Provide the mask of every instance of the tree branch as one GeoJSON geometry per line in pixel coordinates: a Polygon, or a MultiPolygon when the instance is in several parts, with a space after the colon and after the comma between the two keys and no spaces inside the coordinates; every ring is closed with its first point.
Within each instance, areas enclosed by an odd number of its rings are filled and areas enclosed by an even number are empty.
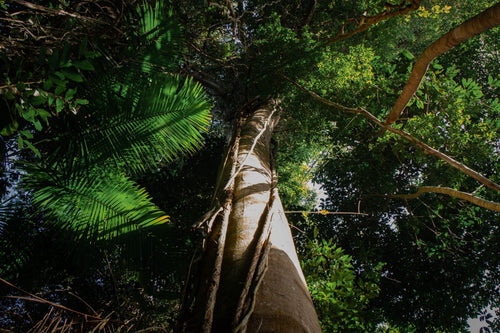
{"type": "Polygon", "coordinates": [[[468,201],[476,205],[487,209],[496,211],[500,211],[500,203],[490,201],[477,197],[472,194],[466,192],[458,191],[448,187],[430,186],[423,186],[418,188],[417,192],[412,194],[404,194],[386,195],[391,198],[406,199],[414,199],[418,197],[424,193],[436,193],[445,194],[450,196],[468,201]]]}
{"type": "Polygon", "coordinates": [[[354,212],[339,212],[321,211],[285,211],[286,214],[312,214],[331,215],[356,215],[369,216],[369,214],[368,213],[354,212]]]}
{"type": "Polygon", "coordinates": [[[388,126],[400,117],[400,115],[418,88],[422,79],[426,72],[430,62],[438,56],[446,52],[466,40],[491,28],[500,24],[500,2],[468,20],[452,30],[437,40],[424,50],[415,63],[409,78],[404,88],[392,109],[385,122],[388,126]]]}
{"type": "Polygon", "coordinates": [[[69,12],[62,9],[55,9],[43,6],[26,1],[22,0],[9,0],[6,2],[10,2],[18,4],[34,10],[36,10],[50,14],[54,15],[67,16],[80,19],[84,21],[95,23],[103,25],[106,25],[106,23],[96,19],[69,12]]]}
{"type": "Polygon", "coordinates": [[[17,298],[21,299],[21,298],[41,303],[50,305],[51,306],[83,316],[86,318],[92,318],[98,320],[102,320],[102,318],[98,316],[91,315],[84,313],[71,309],[59,304],[49,301],[30,293],[1,278],[0,277],[0,282],[1,282],[19,291],[28,295],[29,295],[28,299],[22,296],[5,296],[3,297],[17,298]]]}
{"type": "Polygon", "coordinates": [[[355,19],[350,19],[342,25],[341,29],[342,31],[335,36],[327,40],[329,44],[337,42],[348,38],[358,33],[368,30],[372,26],[384,20],[397,16],[404,15],[411,11],[415,10],[419,7],[422,0],[412,0],[410,5],[405,3],[408,1],[404,1],[399,5],[391,5],[386,2],[386,7],[385,11],[375,15],[366,17],[367,16],[363,16],[355,19]],[[347,33],[344,32],[344,28],[349,24],[357,21],[357,28],[347,33]],[[395,10],[393,9],[398,8],[395,10]]]}
{"type": "Polygon", "coordinates": [[[500,192],[500,186],[491,180],[464,164],[455,160],[447,155],[417,139],[407,132],[392,127],[381,121],[371,113],[365,109],[360,107],[354,108],[347,107],[337,103],[328,100],[311,91],[289,78],[281,74],[280,76],[311,96],[322,103],[350,113],[360,114],[372,122],[376,124],[385,130],[405,138],[410,141],[415,145],[423,149],[425,153],[439,158],[455,168],[475,179],[486,186],[496,191],[500,192]]]}
{"type": "Polygon", "coordinates": [[[307,15],[304,21],[303,25],[309,25],[312,19],[315,12],[315,11],[317,4],[317,0],[313,0],[311,4],[307,15]]]}

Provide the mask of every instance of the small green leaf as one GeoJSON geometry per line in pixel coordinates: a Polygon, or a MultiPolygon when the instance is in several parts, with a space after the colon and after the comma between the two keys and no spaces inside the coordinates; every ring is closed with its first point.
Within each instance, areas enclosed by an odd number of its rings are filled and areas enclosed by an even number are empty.
{"type": "Polygon", "coordinates": [[[49,95],[48,98],[48,104],[50,107],[53,103],[55,99],[55,97],[53,95],[49,95]]]}
{"type": "Polygon", "coordinates": [[[69,60],[60,66],[62,67],[60,68],[67,68],[72,66],[73,64],[71,60],[69,60]]]}
{"type": "Polygon", "coordinates": [[[483,94],[481,90],[473,90],[473,94],[477,97],[479,98],[483,96],[483,94]]]}
{"type": "Polygon", "coordinates": [[[46,90],[50,90],[52,87],[54,83],[50,78],[46,80],[43,83],[43,89],[46,90]]]}
{"type": "Polygon", "coordinates": [[[67,77],[62,73],[64,72],[57,71],[53,73],[61,80],[63,80],[67,77]]]}
{"type": "Polygon", "coordinates": [[[32,144],[28,141],[25,140],[24,142],[28,148],[32,150],[38,157],[41,157],[41,154],[39,150],[32,144]]]}
{"type": "Polygon", "coordinates": [[[32,139],[33,138],[33,134],[28,130],[22,130],[20,131],[21,135],[22,135],[28,139],[32,139]]]}
{"type": "Polygon", "coordinates": [[[432,63],[434,64],[432,65],[434,69],[439,69],[437,70],[442,69],[444,68],[440,65],[441,64],[436,63],[432,63]]]}
{"type": "Polygon", "coordinates": [[[36,118],[33,122],[34,126],[35,126],[36,130],[40,131],[42,130],[42,126],[39,120],[37,119],[36,118]]]}
{"type": "Polygon", "coordinates": [[[24,110],[21,112],[21,116],[26,120],[30,122],[32,122],[34,121],[34,117],[36,113],[35,109],[34,108],[30,106],[27,110],[24,110]]]}
{"type": "Polygon", "coordinates": [[[65,100],[69,101],[70,100],[72,99],[77,90],[75,89],[68,89],[66,92],[65,96],[65,100]]]}
{"type": "Polygon", "coordinates": [[[75,61],[74,64],[75,67],[84,70],[94,70],[94,66],[87,60],[84,60],[80,61],[75,61]]]}
{"type": "Polygon", "coordinates": [[[68,81],[64,78],[63,79],[59,79],[59,78],[53,75],[50,75],[50,80],[55,84],[59,86],[61,86],[65,87],[68,81]]]}
{"type": "Polygon", "coordinates": [[[424,104],[422,100],[420,99],[416,99],[416,103],[418,108],[421,109],[425,108],[424,107],[424,104]]]}
{"type": "Polygon", "coordinates": [[[73,81],[78,82],[83,82],[83,78],[79,74],[67,71],[63,71],[61,72],[65,74],[63,75],[73,81]]]}
{"type": "Polygon", "coordinates": [[[66,89],[66,87],[64,86],[57,86],[55,90],[55,94],[58,95],[62,95],[62,94],[66,89]]]}
{"type": "Polygon", "coordinates": [[[56,112],[58,113],[62,111],[64,107],[64,101],[62,99],[58,98],[56,100],[56,112]]]}
{"type": "Polygon", "coordinates": [[[407,50],[403,50],[402,53],[407,59],[412,60],[415,58],[413,54],[407,50]]]}
{"type": "Polygon", "coordinates": [[[30,99],[30,103],[35,106],[41,105],[42,104],[46,102],[46,97],[41,95],[37,95],[39,96],[34,96],[30,99]]]}
{"type": "Polygon", "coordinates": [[[51,117],[51,113],[43,109],[37,109],[39,117],[48,124],[48,118],[51,117]]]}

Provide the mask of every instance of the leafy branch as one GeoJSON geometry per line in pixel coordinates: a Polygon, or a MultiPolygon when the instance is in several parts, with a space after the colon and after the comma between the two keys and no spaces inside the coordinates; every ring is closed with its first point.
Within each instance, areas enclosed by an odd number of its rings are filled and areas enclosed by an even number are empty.
{"type": "Polygon", "coordinates": [[[424,51],[419,57],[414,65],[409,78],[403,90],[399,96],[385,122],[388,126],[397,120],[418,88],[422,79],[426,72],[431,61],[440,55],[448,51],[462,42],[466,41],[474,36],[494,27],[500,25],[500,3],[489,8],[453,29],[444,35],[429,46],[424,51]]]}
{"type": "Polygon", "coordinates": [[[404,1],[398,5],[392,5],[386,2],[385,5],[385,10],[382,12],[372,16],[363,16],[358,18],[354,18],[348,19],[346,23],[341,26],[341,32],[335,36],[327,40],[329,44],[344,40],[358,33],[368,30],[372,26],[377,24],[380,22],[396,16],[404,15],[411,11],[415,10],[419,7],[422,0],[411,0],[409,5],[404,1]],[[353,23],[357,26],[355,29],[345,33],[345,27],[353,23]]]}
{"type": "MultiPolygon", "coordinates": [[[[402,137],[412,142],[416,146],[423,149],[427,154],[435,156],[444,161],[451,166],[457,169],[480,182],[482,184],[496,191],[500,192],[500,185],[494,182],[480,173],[472,169],[466,165],[456,160],[436,149],[417,139],[407,132],[393,127],[384,123],[367,110],[361,107],[353,108],[342,105],[338,103],[327,100],[316,93],[306,88],[295,81],[281,74],[283,78],[304,92],[308,94],[316,100],[326,105],[328,105],[349,113],[360,114],[373,123],[379,126],[383,129],[402,137]]],[[[467,200],[466,197],[463,198],[467,200]]]]}

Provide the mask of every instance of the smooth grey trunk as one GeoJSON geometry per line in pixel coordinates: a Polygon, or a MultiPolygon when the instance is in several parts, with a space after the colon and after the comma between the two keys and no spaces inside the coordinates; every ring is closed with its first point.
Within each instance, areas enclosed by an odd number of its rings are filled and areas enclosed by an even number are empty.
{"type": "Polygon", "coordinates": [[[192,291],[184,306],[184,332],[321,332],[319,322],[302,273],[290,230],[276,187],[276,177],[272,167],[271,144],[272,131],[278,121],[278,105],[274,102],[254,110],[246,110],[238,123],[226,158],[218,179],[214,207],[204,223],[207,233],[198,271],[192,277],[192,291]]]}

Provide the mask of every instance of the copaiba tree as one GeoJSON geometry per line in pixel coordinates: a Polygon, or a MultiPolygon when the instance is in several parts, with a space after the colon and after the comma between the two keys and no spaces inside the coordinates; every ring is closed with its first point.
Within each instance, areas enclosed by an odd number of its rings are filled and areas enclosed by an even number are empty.
{"type": "MultiPolygon", "coordinates": [[[[451,240],[473,246],[478,246],[465,236],[468,231],[481,238],[495,227],[488,223],[484,230],[465,230],[463,235],[445,231],[454,220],[466,223],[483,218],[493,221],[499,214],[481,211],[476,216],[470,202],[494,209],[498,178],[498,164],[493,158],[498,139],[495,134],[498,105],[494,98],[498,87],[495,73],[480,86],[465,79],[458,85],[452,67],[455,59],[445,58],[446,71],[436,63],[401,118],[400,113],[406,103],[393,107],[405,82],[410,78],[402,96],[413,96],[429,62],[450,47],[498,24],[500,6],[487,1],[472,5],[445,1],[439,6],[417,0],[395,3],[380,1],[310,1],[209,1],[177,1],[169,5],[182,26],[186,44],[181,63],[182,73],[190,75],[203,84],[214,99],[216,120],[227,126],[231,134],[226,155],[219,172],[212,208],[196,226],[206,235],[202,249],[191,267],[191,276],[187,283],[179,330],[198,332],[250,331],[317,332],[321,330],[298,260],[284,210],[277,191],[279,184],[276,167],[287,177],[287,166],[324,161],[318,180],[328,192],[323,223],[318,222],[314,235],[334,238],[347,249],[350,240],[364,262],[371,260],[377,243],[365,238],[367,225],[375,228],[371,234],[391,245],[384,254],[408,247],[412,256],[422,247],[429,256],[446,252],[451,240]],[[413,197],[396,197],[416,186],[423,192],[437,192],[441,201],[453,195],[453,204],[429,209],[397,203],[413,197]],[[354,229],[345,229],[345,222],[329,212],[356,205],[358,213],[370,196],[383,196],[384,200],[370,200],[380,213],[368,218],[361,214],[354,216],[354,229]],[[431,244],[428,233],[422,236],[430,221],[446,213],[457,218],[429,231],[437,237],[431,244]],[[469,18],[472,11],[482,14],[440,40],[441,35],[469,18]],[[469,152],[474,152],[483,163],[471,166],[469,152]],[[476,180],[486,185],[473,194],[476,180]],[[487,149],[478,149],[478,145],[485,137],[487,149]],[[406,70],[414,61],[416,69],[409,74],[406,70]],[[406,214],[412,216],[404,221],[394,218],[406,214]],[[399,238],[391,237],[391,227],[397,230],[399,238]],[[431,129],[443,131],[442,140],[431,129]],[[426,159],[422,151],[439,160],[426,159]],[[338,233],[345,230],[347,237],[342,239],[338,233]],[[451,14],[449,19],[431,20],[451,14]],[[481,89],[489,94],[482,100],[481,89]],[[411,59],[422,52],[424,57],[411,59]],[[438,100],[438,108],[430,104],[438,100]],[[468,116],[470,106],[475,113],[468,116]],[[310,151],[315,158],[306,158],[310,151]],[[415,232],[415,239],[406,236],[415,232]],[[447,73],[446,79],[437,75],[447,73]]],[[[132,127],[122,122],[133,121],[141,101],[150,101],[163,96],[160,89],[152,89],[155,75],[126,76],[129,85],[106,83],[112,103],[108,107],[119,106],[116,114],[94,113],[102,118],[88,124],[84,138],[94,138],[96,133],[113,148],[124,141],[101,125],[109,119],[112,130],[124,125],[121,133],[131,133],[132,127]],[[128,115],[120,113],[125,109],[133,112],[128,115]],[[133,104],[122,103],[130,97],[133,104]]],[[[85,158],[122,168],[129,158],[142,157],[145,141],[116,152],[112,149],[88,150],[85,158]]],[[[474,53],[470,47],[462,50],[473,69],[495,53],[495,38],[479,43],[485,51],[474,53]]],[[[399,267],[394,259],[384,276],[396,281],[396,269],[419,271],[428,261],[407,261],[399,267]]],[[[139,137],[145,137],[176,122],[191,123],[181,114],[177,114],[161,128],[140,126],[139,137]]],[[[20,108],[19,113],[35,126],[44,112],[20,108]]],[[[52,164],[66,170],[79,169],[78,159],[52,164]]],[[[186,83],[168,89],[164,96],[182,96],[186,83]]],[[[396,301],[407,295],[395,294],[387,299],[395,309],[403,303],[396,301]]],[[[410,302],[409,319],[423,307],[420,302],[410,302]]],[[[78,80],[62,65],[60,80],[78,80]]],[[[72,99],[71,92],[54,105],[66,106],[72,99]]],[[[444,268],[438,259],[427,273],[444,268]]],[[[81,113],[75,124],[85,124],[88,117],[81,113]]],[[[101,149],[100,140],[83,140],[101,149]]],[[[77,189],[88,187],[80,181],[72,183],[77,189]]],[[[54,83],[62,87],[54,94],[59,96],[68,85],[54,83]]],[[[22,142],[29,141],[30,132],[23,132],[22,142]]],[[[91,177],[91,184],[108,184],[91,177]]],[[[358,272],[374,268],[358,265],[358,272]]],[[[458,251],[448,265],[457,262],[458,251]]],[[[203,102],[195,98],[194,108],[203,102]]],[[[432,294],[431,287],[426,286],[425,293],[432,294]]],[[[379,321],[394,319],[383,315],[379,321]]],[[[68,213],[81,212],[70,207],[68,213]]],[[[22,7],[30,4],[13,1],[22,7]]],[[[329,250],[327,241],[321,251],[329,250]]],[[[158,116],[152,107],[152,119],[158,116]]],[[[414,292],[414,300],[422,295],[414,292]]],[[[404,289],[416,287],[409,283],[404,289]]]]}
{"type": "MultiPolygon", "coordinates": [[[[367,191],[353,183],[356,177],[367,182],[378,175],[385,186],[370,189],[371,195],[408,200],[428,192],[449,196],[495,211],[500,207],[493,200],[497,194],[498,166],[479,172],[467,165],[468,156],[459,158],[441,145],[453,143],[433,143],[424,129],[442,112],[428,110],[429,121],[413,115],[431,102],[431,94],[417,91],[431,61],[460,43],[500,24],[500,5],[482,4],[474,8],[479,15],[459,24],[447,33],[438,28],[428,37],[424,29],[405,29],[404,21],[451,12],[453,5],[423,7],[421,1],[406,1],[396,4],[367,1],[353,3],[320,1],[232,2],[226,1],[197,3],[181,2],[175,7],[185,31],[188,48],[183,69],[204,84],[216,100],[215,110],[232,125],[228,151],[220,171],[212,209],[197,225],[206,235],[201,252],[194,265],[184,301],[180,329],[191,332],[247,331],[316,332],[321,330],[296,257],[291,235],[277,191],[274,150],[289,152],[291,157],[295,147],[307,145],[316,149],[323,160],[335,165],[336,156],[351,156],[362,142],[372,142],[359,165],[343,165],[343,175],[328,175],[321,179],[331,198],[326,208],[335,210],[337,201],[357,200],[358,220],[362,224],[374,220],[360,213],[358,191],[367,191]],[[377,175],[364,173],[376,164],[398,166],[396,151],[389,162],[377,160],[378,149],[388,149],[400,140],[407,140],[414,145],[406,148],[419,154],[414,162],[409,156],[401,168],[415,168],[412,178],[402,171],[379,170],[377,175]],[[434,171],[428,176],[414,166],[417,161],[425,164],[421,152],[438,159],[437,165],[455,170],[464,182],[449,184],[434,171]],[[469,189],[470,177],[489,189],[485,199],[460,189],[469,189]],[[410,40],[405,35],[412,33],[416,40],[426,39],[430,42],[410,51],[395,43],[410,40]],[[394,195],[394,178],[406,178],[405,185],[394,195]],[[287,147],[281,148],[270,139],[273,131],[278,132],[277,139],[287,147]],[[406,196],[401,194],[412,186],[418,186],[417,194],[406,196]],[[380,45],[380,51],[367,45],[372,38],[380,45]],[[441,186],[419,186],[434,179],[441,186]],[[403,120],[401,114],[410,101],[418,110],[408,107],[403,120]],[[397,61],[398,54],[406,56],[407,61],[397,61]],[[376,32],[383,34],[379,39],[372,36],[376,32]],[[412,63],[410,75],[404,71],[412,63]],[[414,52],[423,53],[416,58],[414,52]]],[[[493,162],[497,123],[481,134],[488,138],[486,155],[493,162]]],[[[486,100],[491,109],[478,108],[478,112],[494,118],[498,113],[497,99],[486,100]]],[[[425,79],[424,84],[437,90],[433,95],[435,99],[443,98],[444,88],[425,79]]],[[[442,119],[444,128],[448,128],[448,135],[457,135],[452,119],[442,119]]],[[[377,216],[386,224],[393,223],[397,212],[377,216]]],[[[414,221],[394,228],[406,236],[408,228],[416,227],[414,221]]],[[[480,98],[470,84],[464,83],[462,88],[480,98]]],[[[395,210],[406,211],[409,206],[393,203],[395,210]]],[[[496,90],[496,74],[492,73],[489,83],[496,90]]],[[[462,127],[471,135],[476,124],[468,122],[471,127],[462,127]]],[[[494,220],[498,213],[488,213],[484,214],[494,220]]],[[[324,227],[336,225],[329,218],[324,227]]],[[[422,219],[434,219],[427,211],[422,219]]],[[[444,67],[435,63],[434,68],[438,71],[444,67]]],[[[448,80],[455,76],[449,68],[448,80]]],[[[444,247],[452,245],[447,241],[442,241],[444,247]]],[[[450,110],[459,106],[446,104],[450,110]]]]}

